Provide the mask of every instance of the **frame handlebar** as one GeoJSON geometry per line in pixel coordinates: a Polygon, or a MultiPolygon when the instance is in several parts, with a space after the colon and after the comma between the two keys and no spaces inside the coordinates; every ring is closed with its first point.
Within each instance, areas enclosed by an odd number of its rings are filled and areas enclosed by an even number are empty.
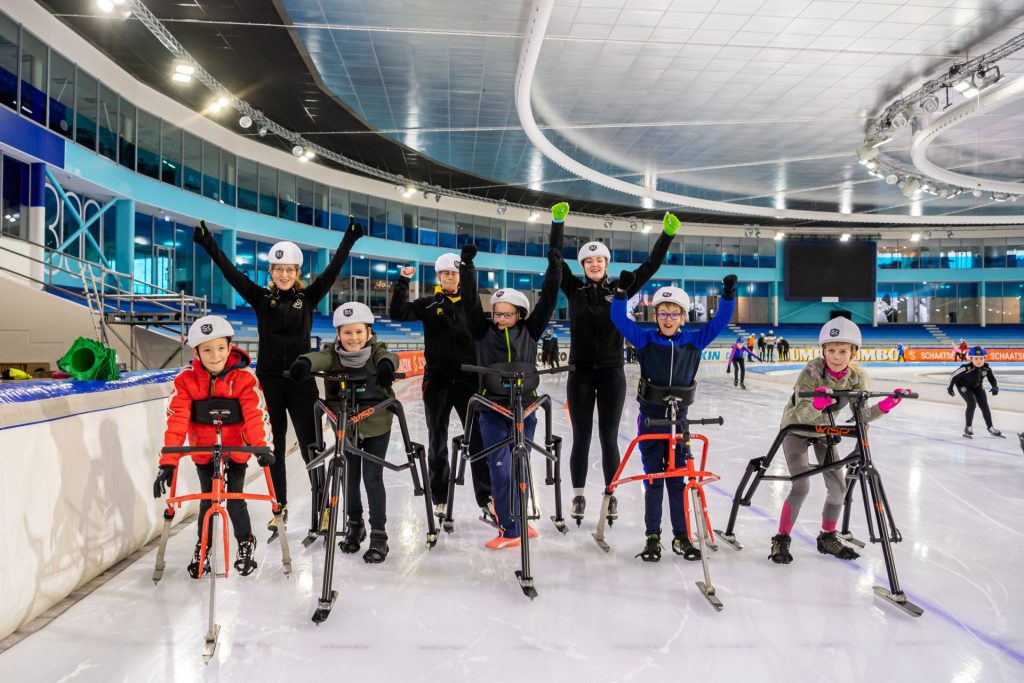
{"type": "Polygon", "coordinates": [[[843,397],[856,399],[861,398],[865,399],[870,398],[904,398],[915,399],[919,398],[919,394],[915,392],[904,393],[890,392],[875,392],[852,390],[835,390],[828,392],[812,391],[799,391],[796,395],[800,398],[831,397],[834,398],[843,398],[843,397]]]}
{"type": "Polygon", "coordinates": [[[188,453],[212,453],[218,449],[222,452],[226,453],[231,452],[239,453],[268,454],[272,452],[271,447],[261,446],[182,446],[178,447],[165,447],[161,449],[161,453],[167,454],[188,453]]]}
{"type": "Polygon", "coordinates": [[[499,370],[481,366],[466,364],[461,364],[460,369],[464,372],[482,374],[490,374],[499,376],[505,378],[514,378],[518,376],[529,377],[572,371],[576,368],[572,365],[569,365],[552,368],[536,370],[532,372],[499,370]]]}

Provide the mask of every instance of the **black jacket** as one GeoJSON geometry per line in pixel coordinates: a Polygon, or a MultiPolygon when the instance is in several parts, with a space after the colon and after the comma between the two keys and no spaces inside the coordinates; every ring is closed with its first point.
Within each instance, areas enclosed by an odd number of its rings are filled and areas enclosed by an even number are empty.
{"type": "Polygon", "coordinates": [[[431,296],[424,296],[409,302],[409,279],[401,276],[395,284],[389,308],[389,316],[396,321],[420,320],[423,324],[425,344],[424,356],[426,365],[424,379],[428,381],[453,381],[475,380],[475,376],[461,372],[460,364],[476,364],[474,340],[470,334],[463,306],[461,291],[450,296],[440,291],[431,296]]]}
{"type": "Polygon", "coordinates": [[[301,291],[293,287],[286,291],[273,290],[258,285],[237,269],[218,247],[211,236],[201,243],[228,282],[253,309],[257,317],[259,348],[256,371],[258,375],[280,375],[287,370],[298,356],[309,352],[312,321],[316,306],[330,291],[356,239],[352,231],[347,231],[339,247],[326,269],[301,291]]]}
{"type": "Polygon", "coordinates": [[[954,386],[973,389],[982,388],[984,380],[987,377],[992,388],[997,389],[997,383],[993,372],[987,363],[983,364],[980,368],[976,368],[972,363],[967,363],[962,365],[955,371],[951,377],[948,387],[950,390],[954,386]]]}
{"type": "MultiPolygon", "coordinates": [[[[571,330],[569,363],[579,369],[589,368],[594,369],[620,367],[624,366],[623,349],[623,337],[610,319],[611,302],[615,292],[617,279],[606,278],[598,282],[575,276],[563,260],[561,267],[560,287],[568,299],[571,330]]],[[[627,297],[633,297],[651,278],[662,264],[673,237],[662,232],[646,260],[632,272],[637,276],[635,282],[627,291],[627,297]]]]}

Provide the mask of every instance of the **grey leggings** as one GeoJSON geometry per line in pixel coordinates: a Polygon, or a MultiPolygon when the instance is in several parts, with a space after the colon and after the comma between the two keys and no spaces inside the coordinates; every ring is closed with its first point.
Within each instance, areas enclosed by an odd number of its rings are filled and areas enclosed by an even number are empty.
{"type": "MultiPolygon", "coordinates": [[[[789,434],[784,439],[782,444],[790,474],[795,475],[811,470],[808,455],[808,446],[813,445],[817,463],[822,464],[825,460],[827,449],[823,439],[813,439],[789,434]]],[[[827,490],[822,515],[825,520],[838,520],[843,506],[846,491],[845,468],[839,468],[822,472],[827,490]]],[[[789,506],[791,523],[795,523],[802,505],[810,490],[810,477],[791,482],[790,491],[786,500],[789,506]]]]}

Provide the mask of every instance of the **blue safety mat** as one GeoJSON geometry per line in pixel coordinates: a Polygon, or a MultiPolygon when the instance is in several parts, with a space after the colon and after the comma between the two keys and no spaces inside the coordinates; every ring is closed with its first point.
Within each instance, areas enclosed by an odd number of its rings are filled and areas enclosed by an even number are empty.
{"type": "Polygon", "coordinates": [[[177,368],[161,370],[126,373],[117,380],[111,381],[89,380],[30,380],[0,383],[0,404],[22,403],[52,398],[117,390],[145,385],[172,382],[181,369],[177,368]]]}

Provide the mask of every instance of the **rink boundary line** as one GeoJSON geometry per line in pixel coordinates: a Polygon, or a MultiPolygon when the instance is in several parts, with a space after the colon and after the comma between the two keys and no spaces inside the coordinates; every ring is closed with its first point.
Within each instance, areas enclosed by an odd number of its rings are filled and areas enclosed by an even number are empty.
{"type": "MultiPolygon", "coordinates": [[[[1024,653],[975,627],[939,606],[930,600],[914,592],[905,591],[907,595],[945,622],[972,636],[981,642],[1021,665],[1024,666],[1024,653]]],[[[762,507],[752,504],[747,507],[761,517],[770,521],[776,518],[762,507]]],[[[816,541],[807,534],[795,529],[793,534],[808,546],[816,546],[816,541]]],[[[731,501],[734,495],[714,484],[708,484],[708,488],[731,501]]],[[[851,561],[841,561],[847,568],[860,573],[861,567],[851,561]]],[[[621,431],[617,431],[618,438],[627,444],[632,441],[632,437],[625,436],[621,431]]],[[[885,580],[872,572],[874,580],[881,585],[885,584],[885,580]]],[[[552,397],[553,402],[562,404],[567,407],[567,402],[552,397]]]]}

